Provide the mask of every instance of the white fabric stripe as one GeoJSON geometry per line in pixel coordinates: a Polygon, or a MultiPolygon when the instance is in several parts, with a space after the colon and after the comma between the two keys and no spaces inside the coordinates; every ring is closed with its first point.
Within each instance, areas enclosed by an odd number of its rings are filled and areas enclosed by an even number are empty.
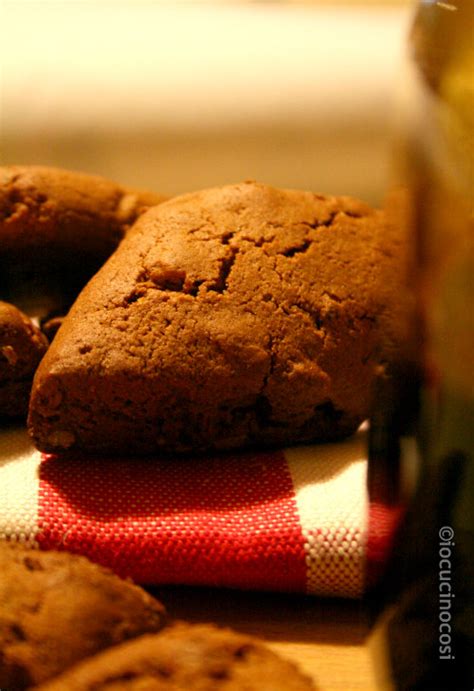
{"type": "Polygon", "coordinates": [[[0,539],[8,539],[26,543],[30,546],[36,546],[36,537],[38,530],[38,499],[39,481],[38,468],[41,458],[41,454],[33,448],[24,427],[13,427],[1,431],[0,438],[0,539]]]}
{"type": "Polygon", "coordinates": [[[310,593],[328,596],[357,597],[362,594],[364,582],[364,564],[367,530],[368,502],[366,485],[367,467],[366,433],[360,430],[355,436],[343,442],[299,447],[284,450],[293,482],[305,543],[307,570],[307,589],[310,593]]]}

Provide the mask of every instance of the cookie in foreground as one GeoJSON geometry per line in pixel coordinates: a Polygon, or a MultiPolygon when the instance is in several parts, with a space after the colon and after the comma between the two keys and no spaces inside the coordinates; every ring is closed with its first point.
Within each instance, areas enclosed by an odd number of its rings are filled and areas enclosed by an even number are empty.
{"type": "Polygon", "coordinates": [[[0,417],[10,417],[27,416],[29,396],[34,373],[48,346],[48,342],[46,338],[27,316],[11,304],[0,301],[0,417]]]}
{"type": "Polygon", "coordinates": [[[164,626],[165,614],[163,606],[139,587],[116,576],[110,571],[90,562],[86,558],[61,552],[43,552],[8,543],[0,543],[0,689],[23,689],[42,682],[60,673],[74,663],[107,647],[147,632],[156,632],[164,626]]]}
{"type": "Polygon", "coordinates": [[[122,244],[82,292],[56,336],[35,377],[29,413],[29,430],[39,450],[53,453],[73,449],[101,453],[193,452],[338,439],[353,433],[368,414],[375,368],[381,358],[382,326],[387,309],[386,290],[393,272],[394,258],[387,244],[384,214],[350,198],[317,195],[310,192],[277,189],[251,182],[182,195],[147,211],[130,230],[122,244]]]}
{"type": "Polygon", "coordinates": [[[178,624],[156,635],[147,635],[108,650],[77,665],[56,679],[40,687],[41,691],[116,691],[120,689],[160,691],[173,690],[215,691],[219,690],[276,691],[314,691],[315,687],[310,679],[305,676],[290,662],[276,655],[257,639],[242,635],[228,629],[220,629],[210,625],[194,625],[178,624]]]}

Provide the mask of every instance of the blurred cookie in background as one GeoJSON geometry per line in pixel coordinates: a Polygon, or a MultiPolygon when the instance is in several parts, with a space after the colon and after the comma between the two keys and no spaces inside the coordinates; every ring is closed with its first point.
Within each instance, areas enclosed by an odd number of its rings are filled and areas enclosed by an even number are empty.
{"type": "Polygon", "coordinates": [[[48,346],[48,340],[34,323],[23,313],[13,305],[0,301],[0,420],[4,417],[21,417],[26,415],[33,376],[36,369],[48,346]]]}

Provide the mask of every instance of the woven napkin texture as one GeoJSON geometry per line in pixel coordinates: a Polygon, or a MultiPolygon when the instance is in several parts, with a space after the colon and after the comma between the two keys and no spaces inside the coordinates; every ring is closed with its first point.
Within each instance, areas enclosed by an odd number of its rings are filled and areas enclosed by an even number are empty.
{"type": "Polygon", "coordinates": [[[366,434],[362,431],[347,441],[263,452],[228,453],[208,458],[62,458],[43,455],[32,447],[23,428],[9,428],[0,432],[0,538],[19,541],[44,549],[61,549],[84,555],[141,584],[182,584],[302,592],[325,596],[358,597],[363,593],[372,561],[378,567],[384,561],[392,530],[382,508],[368,501],[366,485],[366,434]]]}

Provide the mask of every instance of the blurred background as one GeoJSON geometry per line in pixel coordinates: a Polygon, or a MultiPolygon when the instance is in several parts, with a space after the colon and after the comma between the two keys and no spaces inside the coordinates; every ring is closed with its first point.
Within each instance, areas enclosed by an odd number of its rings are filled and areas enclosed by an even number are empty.
{"type": "Polygon", "coordinates": [[[394,91],[413,8],[409,1],[281,2],[164,2],[137,0],[0,0],[0,163],[42,163],[103,174],[124,183],[147,187],[167,195],[247,179],[322,192],[351,194],[378,205],[388,187],[391,117],[394,91]]]}

